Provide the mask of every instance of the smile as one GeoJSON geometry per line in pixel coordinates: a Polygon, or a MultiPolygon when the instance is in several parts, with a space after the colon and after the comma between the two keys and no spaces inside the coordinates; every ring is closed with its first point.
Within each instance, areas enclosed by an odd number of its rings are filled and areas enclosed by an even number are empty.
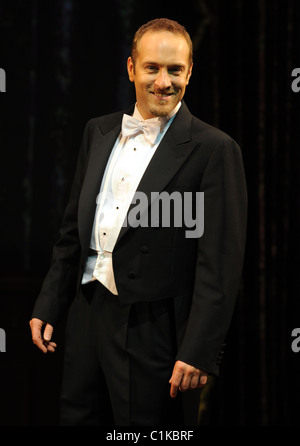
{"type": "Polygon", "coordinates": [[[160,93],[150,92],[154,95],[159,98],[167,98],[173,95],[173,93],[160,93]]]}

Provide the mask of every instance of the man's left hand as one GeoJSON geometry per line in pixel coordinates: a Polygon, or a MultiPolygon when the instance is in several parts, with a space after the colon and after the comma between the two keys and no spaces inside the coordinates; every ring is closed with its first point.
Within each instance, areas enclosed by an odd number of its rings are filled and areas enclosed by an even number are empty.
{"type": "Polygon", "coordinates": [[[170,393],[170,397],[175,398],[179,389],[182,393],[190,389],[201,388],[206,384],[207,380],[207,374],[203,371],[181,361],[176,361],[171,378],[169,382],[171,384],[170,393]]]}

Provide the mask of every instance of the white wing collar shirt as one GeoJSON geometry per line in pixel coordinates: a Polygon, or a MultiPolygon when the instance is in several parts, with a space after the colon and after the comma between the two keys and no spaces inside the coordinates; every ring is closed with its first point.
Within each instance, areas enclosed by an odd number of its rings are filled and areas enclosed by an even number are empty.
{"type": "Polygon", "coordinates": [[[132,117],[123,114],[122,130],[113,147],[103,178],[99,194],[97,198],[97,203],[90,245],[93,254],[88,257],[82,280],[82,285],[97,279],[114,294],[118,294],[113,271],[112,253],[120,231],[139,183],[150,161],[181,105],[180,102],[167,117],[159,117],[143,120],[136,106],[132,117]]]}

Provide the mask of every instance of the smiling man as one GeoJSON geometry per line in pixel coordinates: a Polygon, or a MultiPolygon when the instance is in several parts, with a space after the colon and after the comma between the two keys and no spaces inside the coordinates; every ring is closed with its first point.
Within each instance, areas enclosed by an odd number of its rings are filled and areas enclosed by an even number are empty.
{"type": "MultiPolygon", "coordinates": [[[[239,147],[228,135],[192,116],[182,99],[192,74],[193,54],[190,36],[180,24],[168,19],[156,19],[142,26],[135,35],[127,67],[130,81],[135,84],[136,104],[125,112],[118,112],[90,120],[85,129],[74,180],[61,228],[60,237],[54,247],[52,263],[35,306],[30,324],[34,343],[45,353],[55,351],[57,346],[53,339],[53,330],[68,309],[64,370],[61,398],[61,425],[177,426],[197,424],[199,393],[210,375],[218,375],[222,348],[232,317],[242,269],[245,242],[247,197],[243,165],[239,147]],[[132,207],[136,192],[148,198],[157,193],[170,194],[174,192],[195,196],[204,192],[204,234],[198,238],[187,238],[185,223],[165,227],[160,219],[153,225],[121,225],[132,207]]],[[[149,208],[155,208],[149,199],[149,208]]]]}
{"type": "Polygon", "coordinates": [[[141,39],[140,35],[132,56],[128,60],[128,68],[129,78],[135,85],[137,104],[138,109],[144,119],[166,116],[173,110],[183,97],[192,72],[192,62],[190,54],[192,50],[187,37],[181,34],[175,34],[169,31],[151,32],[148,31],[141,39]]]}

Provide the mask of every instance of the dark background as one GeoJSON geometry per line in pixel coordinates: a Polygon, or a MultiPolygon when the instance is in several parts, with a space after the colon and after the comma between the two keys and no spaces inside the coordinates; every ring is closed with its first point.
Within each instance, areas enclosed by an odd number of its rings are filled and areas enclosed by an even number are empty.
{"type": "Polygon", "coordinates": [[[0,0],[0,67],[6,71],[7,91],[0,94],[1,217],[0,326],[6,333],[6,353],[0,354],[0,426],[56,425],[58,421],[58,400],[63,348],[63,322],[54,334],[59,347],[55,355],[44,355],[32,344],[28,322],[44,276],[49,266],[52,245],[56,238],[69,190],[84,125],[92,117],[125,108],[134,100],[133,88],[127,77],[126,63],[133,34],[140,25],[155,17],[169,17],[185,25],[194,42],[194,71],[184,99],[192,113],[201,119],[224,130],[238,141],[243,153],[249,193],[249,220],[244,272],[233,322],[230,330],[220,379],[211,381],[200,404],[200,424],[212,426],[296,426],[300,415],[300,355],[291,351],[292,329],[300,327],[299,278],[299,151],[300,95],[291,91],[292,70],[300,66],[300,4],[298,0],[251,1],[233,0],[165,1],[115,0],[105,1],[60,0],[0,0]]]}

